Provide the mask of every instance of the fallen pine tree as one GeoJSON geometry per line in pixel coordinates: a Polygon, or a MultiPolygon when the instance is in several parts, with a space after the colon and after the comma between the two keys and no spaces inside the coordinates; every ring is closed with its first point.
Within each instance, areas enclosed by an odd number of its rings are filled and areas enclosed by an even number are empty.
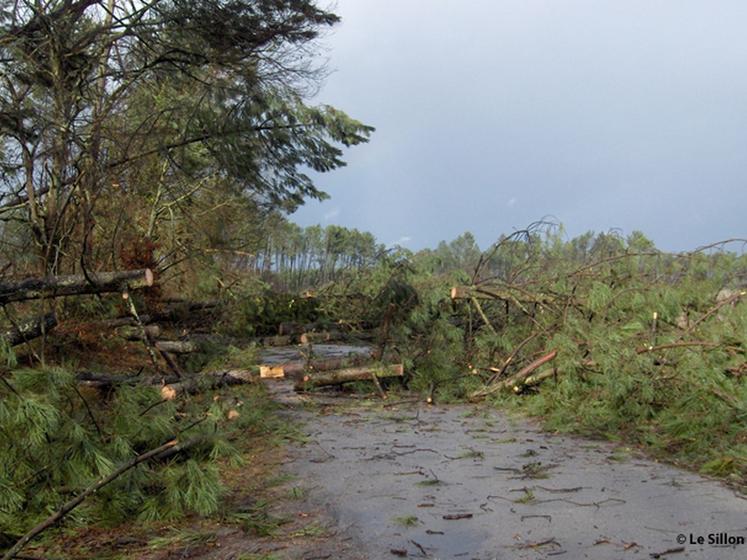
{"type": "Polygon", "coordinates": [[[307,373],[321,372],[338,369],[343,369],[351,367],[361,366],[375,358],[375,351],[368,354],[357,354],[348,356],[327,358],[314,360],[308,363],[301,361],[288,362],[279,364],[266,364],[260,366],[260,377],[265,378],[291,378],[298,379],[307,373]]]}
{"type": "Polygon", "coordinates": [[[181,396],[195,394],[209,390],[213,390],[222,387],[250,383],[256,381],[259,375],[259,367],[255,367],[244,369],[234,369],[221,371],[203,372],[177,382],[163,385],[160,390],[163,400],[173,400],[181,396]]]}
{"type": "Polygon", "coordinates": [[[404,373],[404,369],[403,364],[396,364],[386,365],[375,364],[371,365],[342,369],[316,373],[307,373],[294,384],[296,391],[306,391],[313,388],[328,386],[340,385],[346,383],[358,381],[375,381],[380,378],[402,377],[404,373]]]}
{"type": "Polygon", "coordinates": [[[159,351],[176,354],[187,354],[196,352],[198,349],[198,345],[191,341],[155,340],[155,346],[159,351]]]}
{"type": "Polygon", "coordinates": [[[157,339],[161,334],[161,329],[159,325],[153,324],[147,324],[142,328],[136,326],[126,325],[119,327],[114,331],[116,335],[128,341],[139,341],[143,340],[144,335],[150,339],[157,339]]]}
{"type": "Polygon", "coordinates": [[[37,338],[49,332],[57,326],[57,319],[55,313],[49,313],[44,316],[24,321],[3,333],[2,336],[10,346],[15,346],[37,338]]]}
{"type": "Polygon", "coordinates": [[[149,269],[127,271],[90,273],[90,275],[76,275],[30,278],[19,281],[0,281],[0,305],[15,302],[64,296],[121,292],[153,286],[154,282],[153,272],[149,269]]]}

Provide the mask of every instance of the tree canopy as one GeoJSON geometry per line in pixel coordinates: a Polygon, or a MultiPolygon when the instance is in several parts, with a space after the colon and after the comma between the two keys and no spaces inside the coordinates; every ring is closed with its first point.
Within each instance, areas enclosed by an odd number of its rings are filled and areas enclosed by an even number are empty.
{"type": "Polygon", "coordinates": [[[315,40],[340,18],[309,0],[205,1],[160,0],[144,3],[113,0],[56,0],[44,3],[4,1],[0,6],[0,130],[3,140],[0,158],[0,216],[6,223],[3,232],[34,257],[27,265],[53,272],[101,263],[103,246],[113,246],[124,233],[156,239],[173,253],[184,252],[182,222],[194,213],[227,207],[239,208],[246,220],[262,208],[293,210],[309,198],[324,198],[307,171],[326,172],[344,165],[341,148],[365,142],[373,129],[332,107],[307,104],[324,76],[324,69],[315,63],[315,40]],[[160,224],[169,222],[169,240],[160,224]]]}

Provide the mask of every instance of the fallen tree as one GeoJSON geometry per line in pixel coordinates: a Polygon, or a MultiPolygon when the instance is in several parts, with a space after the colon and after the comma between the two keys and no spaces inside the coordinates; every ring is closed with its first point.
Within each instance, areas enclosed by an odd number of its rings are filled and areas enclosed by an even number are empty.
{"type": "Polygon", "coordinates": [[[286,346],[294,344],[298,341],[298,337],[293,336],[289,335],[276,335],[278,336],[263,337],[258,340],[264,346],[286,346]]]}
{"type": "Polygon", "coordinates": [[[161,388],[161,395],[164,400],[172,400],[180,396],[187,394],[195,394],[205,391],[227,386],[243,384],[252,382],[256,380],[259,374],[259,367],[244,369],[236,369],[212,372],[204,372],[179,382],[163,385],[161,388]]]}
{"type": "Polygon", "coordinates": [[[180,341],[158,340],[155,342],[155,346],[159,351],[164,352],[178,354],[186,354],[196,352],[198,349],[198,345],[190,341],[180,341]]]}
{"type": "Polygon", "coordinates": [[[291,377],[297,379],[302,378],[304,374],[313,374],[313,373],[360,366],[371,360],[375,356],[362,354],[346,357],[337,357],[320,360],[315,360],[308,364],[300,361],[280,364],[269,364],[260,366],[260,377],[265,378],[278,378],[291,377]]]}
{"type": "MultiPolygon", "coordinates": [[[[470,396],[470,400],[478,400],[496,392],[507,389],[517,392],[521,390],[521,386],[525,383],[535,370],[554,359],[557,355],[557,351],[554,350],[533,361],[518,372],[506,379],[498,381],[484,388],[474,392],[470,396]]],[[[545,378],[537,380],[535,384],[545,378]]]]}
{"type": "Polygon", "coordinates": [[[161,334],[161,329],[158,325],[150,324],[143,328],[127,325],[117,328],[116,335],[129,341],[139,341],[143,340],[144,335],[151,339],[157,339],[161,334]]]}
{"type": "MultiPolygon", "coordinates": [[[[220,306],[218,301],[192,302],[180,301],[178,302],[167,302],[163,309],[150,311],[139,315],[140,319],[143,324],[178,322],[190,317],[195,313],[203,311],[207,312],[215,310],[220,306]]],[[[134,317],[129,315],[98,321],[96,324],[106,328],[117,328],[125,326],[132,326],[138,324],[134,317]]]]}
{"type": "Polygon", "coordinates": [[[300,343],[305,345],[312,344],[318,344],[343,340],[345,339],[345,334],[339,331],[321,331],[319,332],[305,332],[300,335],[300,343]]]}
{"type": "Polygon", "coordinates": [[[39,278],[30,278],[20,281],[0,281],[0,305],[14,302],[73,295],[96,294],[120,292],[153,286],[154,280],[153,272],[149,269],[124,271],[91,273],[87,276],[82,275],[55,276],[39,278]]]}
{"type": "Polygon", "coordinates": [[[403,364],[381,365],[373,365],[335,370],[317,374],[313,373],[307,373],[300,379],[296,382],[294,387],[298,391],[305,391],[312,388],[337,385],[355,381],[373,381],[374,377],[379,378],[402,377],[404,373],[404,369],[403,364]]]}
{"type": "Polygon", "coordinates": [[[303,324],[296,322],[281,322],[278,326],[278,335],[300,335],[306,332],[313,331],[316,327],[313,323],[309,324],[303,324]]]}
{"type": "Polygon", "coordinates": [[[10,346],[14,346],[34,339],[39,337],[55,328],[57,324],[57,319],[55,313],[50,313],[43,316],[25,321],[6,331],[2,336],[7,341],[10,346]]]}

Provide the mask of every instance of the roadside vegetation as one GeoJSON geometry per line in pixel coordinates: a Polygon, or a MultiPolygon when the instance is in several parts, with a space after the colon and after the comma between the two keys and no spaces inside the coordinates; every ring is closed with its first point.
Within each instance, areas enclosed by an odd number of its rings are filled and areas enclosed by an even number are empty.
{"type": "Polygon", "coordinates": [[[744,240],[720,243],[687,253],[673,254],[657,250],[642,234],[587,234],[568,241],[554,224],[539,223],[500,239],[483,253],[469,234],[439,248],[396,257],[363,275],[330,300],[330,306],[343,305],[344,293],[369,290],[360,315],[368,320],[388,319],[388,343],[404,357],[409,386],[440,402],[486,400],[542,417],[548,429],[634,442],[665,459],[700,469],[703,473],[723,477],[743,488],[747,482],[747,392],[745,355],[747,340],[747,257],[742,252],[744,240]],[[370,304],[388,293],[398,294],[413,307],[399,318],[370,304]],[[406,286],[417,296],[408,298],[406,286]]]}

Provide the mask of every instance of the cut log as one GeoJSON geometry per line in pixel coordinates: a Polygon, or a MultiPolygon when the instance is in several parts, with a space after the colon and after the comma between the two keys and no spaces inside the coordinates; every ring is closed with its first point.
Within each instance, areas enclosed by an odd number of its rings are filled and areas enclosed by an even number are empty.
{"type": "Polygon", "coordinates": [[[37,338],[50,331],[57,325],[57,320],[54,312],[49,314],[23,322],[2,334],[2,337],[7,341],[10,346],[14,346],[37,338]]]}
{"type": "Polygon", "coordinates": [[[403,377],[404,369],[402,364],[394,364],[392,365],[375,365],[335,370],[318,374],[312,373],[305,374],[302,379],[296,382],[295,387],[296,391],[302,391],[317,387],[337,385],[355,381],[372,381],[372,373],[375,373],[378,378],[395,377],[403,377]]]}
{"type": "Polygon", "coordinates": [[[155,342],[155,346],[159,351],[177,354],[186,354],[196,352],[198,349],[198,345],[190,341],[173,341],[159,340],[155,342]]]}
{"type": "Polygon", "coordinates": [[[127,271],[91,273],[90,277],[91,281],[83,275],[58,276],[39,278],[31,278],[16,282],[6,281],[0,282],[0,304],[37,299],[58,297],[62,296],[119,292],[152,286],[154,282],[154,275],[150,269],[127,271]]]}
{"type": "Polygon", "coordinates": [[[300,343],[305,345],[310,344],[321,344],[321,343],[337,341],[344,339],[344,334],[338,331],[331,331],[327,332],[306,332],[300,335],[300,343]]]}
{"type": "Polygon", "coordinates": [[[175,375],[165,377],[161,376],[123,375],[117,375],[103,374],[87,371],[76,373],[76,379],[79,385],[103,390],[113,388],[124,385],[156,385],[164,383],[175,383],[180,381],[181,379],[175,375]]]}
{"type": "Polygon", "coordinates": [[[297,339],[289,335],[285,335],[279,336],[264,337],[260,339],[260,343],[264,346],[286,346],[294,344],[297,339]]]}
{"type": "MultiPolygon", "coordinates": [[[[280,364],[269,364],[260,366],[260,377],[265,378],[292,378],[297,380],[302,378],[306,374],[360,366],[376,358],[372,355],[364,355],[360,354],[347,357],[339,357],[316,360],[307,365],[303,362],[299,361],[280,364]]],[[[378,364],[369,364],[369,367],[374,367],[378,364]]]]}
{"type": "Polygon", "coordinates": [[[259,372],[258,368],[254,367],[247,369],[228,370],[213,372],[203,372],[189,379],[184,380],[177,383],[168,384],[161,386],[161,395],[164,400],[172,400],[180,396],[187,394],[196,394],[206,390],[227,386],[250,383],[255,381],[259,372]]]}
{"type": "Polygon", "coordinates": [[[147,325],[143,328],[132,326],[122,326],[116,330],[116,334],[120,337],[130,341],[138,341],[143,340],[143,330],[148,338],[155,339],[161,335],[161,328],[157,325],[147,325]]]}

